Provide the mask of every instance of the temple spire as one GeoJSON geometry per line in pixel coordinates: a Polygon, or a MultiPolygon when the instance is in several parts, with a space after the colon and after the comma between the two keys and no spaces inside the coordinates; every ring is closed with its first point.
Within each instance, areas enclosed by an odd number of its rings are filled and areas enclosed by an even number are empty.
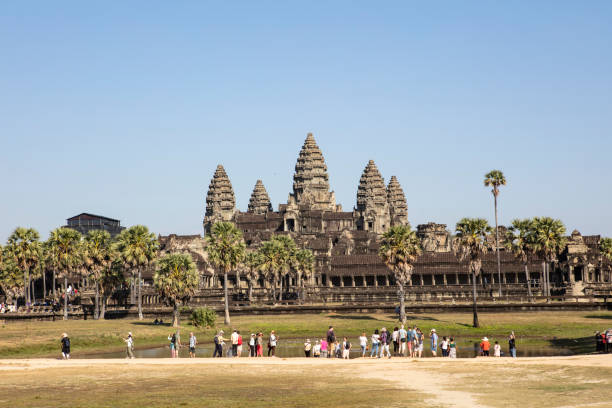
{"type": "Polygon", "coordinates": [[[384,181],[373,160],[370,160],[363,171],[359,184],[357,194],[357,204],[356,209],[360,214],[360,218],[358,222],[358,228],[366,230],[371,230],[379,234],[383,232],[390,226],[389,211],[389,205],[387,199],[387,192],[384,181]]]}
{"type": "Polygon", "coordinates": [[[215,223],[221,221],[231,221],[236,213],[234,192],[229,178],[223,166],[219,164],[217,167],[209,186],[206,199],[206,210],[204,220],[204,225],[205,233],[209,231],[211,226],[215,223]]]}
{"type": "Polygon", "coordinates": [[[389,205],[391,224],[391,226],[398,225],[408,225],[408,212],[406,199],[403,190],[396,177],[397,176],[392,176],[387,187],[387,198],[389,205]]]}
{"type": "Polygon", "coordinates": [[[252,193],[250,199],[247,212],[255,214],[264,214],[269,211],[273,211],[269,196],[261,180],[257,180],[252,193]]]}

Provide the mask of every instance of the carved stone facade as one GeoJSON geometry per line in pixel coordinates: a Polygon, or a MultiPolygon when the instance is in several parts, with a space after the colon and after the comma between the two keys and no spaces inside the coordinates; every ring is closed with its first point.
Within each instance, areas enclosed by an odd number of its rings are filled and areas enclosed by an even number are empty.
{"type": "Polygon", "coordinates": [[[266,190],[261,180],[257,180],[253,191],[251,195],[249,203],[247,212],[253,214],[264,214],[272,210],[272,205],[270,199],[266,190]]]}
{"type": "Polygon", "coordinates": [[[204,229],[207,233],[214,223],[222,221],[232,221],[236,213],[235,200],[234,192],[228,176],[223,166],[218,165],[210,183],[206,199],[206,208],[204,220],[204,229]]]}
{"type": "Polygon", "coordinates": [[[429,252],[444,253],[451,252],[452,248],[452,240],[451,235],[445,224],[438,224],[431,222],[427,224],[422,224],[417,226],[417,236],[421,239],[422,247],[425,252],[429,252]]]}

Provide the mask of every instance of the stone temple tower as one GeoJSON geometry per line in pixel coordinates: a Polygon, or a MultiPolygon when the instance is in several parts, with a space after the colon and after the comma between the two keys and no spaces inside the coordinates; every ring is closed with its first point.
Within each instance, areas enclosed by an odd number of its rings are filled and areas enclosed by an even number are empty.
{"type": "Polygon", "coordinates": [[[326,211],[338,211],[335,200],[335,196],[334,192],[330,190],[326,164],[322,154],[312,134],[308,133],[307,137],[299,154],[295,168],[293,187],[293,193],[289,195],[288,208],[295,207],[302,209],[326,211]]]}
{"type": "Polygon", "coordinates": [[[390,218],[390,226],[403,225],[408,225],[408,212],[406,199],[403,191],[396,176],[392,176],[387,187],[387,199],[389,204],[390,218]]]}
{"type": "Polygon", "coordinates": [[[370,160],[364,170],[359,183],[357,194],[357,201],[356,212],[358,213],[357,226],[358,230],[365,230],[374,232],[381,235],[391,224],[389,207],[389,203],[387,197],[387,192],[384,181],[373,160],[370,160]]]}
{"type": "Polygon", "coordinates": [[[265,214],[269,212],[273,211],[272,205],[270,199],[266,190],[261,180],[257,180],[252,193],[250,199],[247,212],[254,214],[265,214]]]}
{"type": "Polygon", "coordinates": [[[206,199],[206,209],[204,219],[204,233],[208,234],[212,225],[217,222],[222,221],[232,221],[236,213],[235,198],[234,192],[228,176],[222,165],[218,165],[210,183],[206,199]]]}

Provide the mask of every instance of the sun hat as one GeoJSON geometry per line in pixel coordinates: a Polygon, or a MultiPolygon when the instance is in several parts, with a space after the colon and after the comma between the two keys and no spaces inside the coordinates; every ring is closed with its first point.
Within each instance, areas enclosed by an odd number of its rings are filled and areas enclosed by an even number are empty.
{"type": "Polygon", "coordinates": [[[430,330],[432,331],[430,332],[436,332],[436,329],[434,328],[430,330]]]}
{"type": "Polygon", "coordinates": [[[130,332],[128,332],[128,336],[132,336],[132,333],[130,332]]]}
{"type": "Polygon", "coordinates": [[[485,341],[488,341],[488,338],[486,336],[481,340],[485,341]]]}
{"type": "Polygon", "coordinates": [[[68,334],[64,333],[63,332],[62,337],[67,337],[67,335],[68,334]]]}

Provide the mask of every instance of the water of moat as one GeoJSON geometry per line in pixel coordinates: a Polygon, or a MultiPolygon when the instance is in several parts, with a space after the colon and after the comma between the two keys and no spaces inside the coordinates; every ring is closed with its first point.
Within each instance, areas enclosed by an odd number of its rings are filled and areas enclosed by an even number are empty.
{"type": "MultiPolygon", "coordinates": [[[[519,347],[517,350],[517,357],[564,356],[575,354],[571,349],[551,346],[549,347],[519,347]]],[[[285,358],[298,357],[304,357],[303,344],[303,340],[295,339],[288,339],[278,343],[276,351],[276,356],[285,358]]],[[[136,348],[134,354],[136,358],[170,358],[170,350],[167,344],[165,346],[145,348],[136,348]]],[[[457,357],[462,358],[472,358],[477,356],[479,352],[478,343],[471,344],[457,344],[457,357]]],[[[124,358],[126,354],[124,350],[120,351],[82,355],[73,354],[72,358],[124,358]]],[[[212,344],[198,345],[196,348],[196,357],[212,357],[214,348],[212,344]]],[[[350,351],[350,358],[356,358],[361,357],[361,352],[358,344],[356,348],[350,351]]],[[[188,347],[182,346],[179,352],[180,357],[189,357],[189,352],[188,347]]],[[[426,344],[422,354],[424,358],[431,357],[431,352],[426,344]]],[[[507,344],[502,345],[502,356],[508,356],[507,344]]],[[[242,357],[248,357],[248,346],[244,346],[243,349],[242,357]]],[[[264,344],[264,356],[267,356],[267,348],[264,344]]],[[[224,357],[226,357],[227,346],[224,349],[224,357]]],[[[366,356],[370,355],[368,349],[366,356]]],[[[438,356],[442,353],[438,350],[438,356]]]]}

